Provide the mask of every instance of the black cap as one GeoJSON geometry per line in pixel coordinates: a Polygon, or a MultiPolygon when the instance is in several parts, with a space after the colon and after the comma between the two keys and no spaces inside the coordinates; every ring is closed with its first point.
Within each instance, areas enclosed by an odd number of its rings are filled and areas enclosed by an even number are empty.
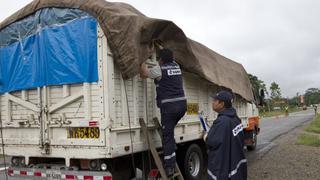
{"type": "Polygon", "coordinates": [[[233,96],[230,92],[222,90],[223,91],[221,91],[216,94],[212,96],[213,98],[214,99],[222,101],[227,103],[231,103],[231,102],[233,98],[233,96]]]}
{"type": "Polygon", "coordinates": [[[161,49],[159,53],[159,57],[163,60],[161,61],[168,62],[172,62],[173,60],[173,52],[169,49],[168,49],[164,48],[166,49],[161,49]]]}

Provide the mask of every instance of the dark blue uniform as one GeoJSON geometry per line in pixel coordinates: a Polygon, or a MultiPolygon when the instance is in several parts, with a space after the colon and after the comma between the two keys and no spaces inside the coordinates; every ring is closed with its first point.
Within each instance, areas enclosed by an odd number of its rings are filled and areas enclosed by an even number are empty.
{"type": "Polygon", "coordinates": [[[208,179],[211,180],[243,180],[247,178],[247,161],[244,155],[244,139],[243,128],[239,118],[237,117],[235,108],[227,108],[218,114],[218,118],[214,122],[208,134],[206,141],[208,148],[208,179]]]}
{"type": "Polygon", "coordinates": [[[164,64],[160,66],[162,74],[160,81],[155,80],[157,95],[157,104],[160,109],[161,115],[161,122],[162,126],[163,138],[164,160],[166,169],[172,169],[175,167],[176,157],[175,151],[176,147],[174,136],[174,129],[179,120],[183,117],[187,109],[187,105],[185,96],[183,88],[183,84],[182,75],[180,67],[177,63],[173,61],[164,64]]]}

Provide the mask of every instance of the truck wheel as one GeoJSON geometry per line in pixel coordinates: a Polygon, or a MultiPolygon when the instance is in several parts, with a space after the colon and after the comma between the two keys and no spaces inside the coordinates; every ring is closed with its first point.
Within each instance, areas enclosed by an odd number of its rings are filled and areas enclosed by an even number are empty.
{"type": "Polygon", "coordinates": [[[257,141],[257,132],[258,131],[254,130],[252,136],[252,144],[251,145],[247,145],[247,149],[248,151],[252,151],[256,149],[257,141]]]}
{"type": "Polygon", "coordinates": [[[186,180],[196,180],[201,179],[204,173],[203,172],[204,165],[203,158],[203,154],[201,149],[197,144],[193,144],[189,146],[185,154],[183,162],[183,167],[182,172],[186,180]]]}

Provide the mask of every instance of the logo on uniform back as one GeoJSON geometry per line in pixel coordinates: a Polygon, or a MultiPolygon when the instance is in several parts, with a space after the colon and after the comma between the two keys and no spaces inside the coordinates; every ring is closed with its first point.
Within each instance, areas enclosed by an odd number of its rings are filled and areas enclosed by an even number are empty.
{"type": "Polygon", "coordinates": [[[167,70],[168,76],[181,75],[181,70],[179,69],[169,69],[167,70]]]}
{"type": "Polygon", "coordinates": [[[236,126],[232,131],[234,136],[237,136],[239,133],[240,132],[244,129],[243,128],[242,124],[240,124],[236,126]]]}

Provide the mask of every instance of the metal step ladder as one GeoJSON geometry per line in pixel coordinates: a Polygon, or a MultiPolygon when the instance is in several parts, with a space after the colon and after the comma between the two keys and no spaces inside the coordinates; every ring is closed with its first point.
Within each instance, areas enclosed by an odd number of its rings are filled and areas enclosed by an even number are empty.
{"type": "MultiPolygon", "coordinates": [[[[156,147],[153,143],[153,142],[150,138],[151,136],[149,131],[143,119],[139,119],[140,124],[143,134],[145,137],[152,155],[154,159],[156,165],[160,173],[162,180],[169,180],[169,179],[167,176],[160,157],[159,155],[161,153],[157,151],[156,147]]],[[[179,168],[177,162],[175,165],[175,170],[174,174],[170,179],[174,179],[176,178],[179,180],[184,180],[184,179],[179,168]]],[[[157,130],[162,140],[162,134],[161,127],[157,119],[154,119],[154,122],[157,130]]]]}

